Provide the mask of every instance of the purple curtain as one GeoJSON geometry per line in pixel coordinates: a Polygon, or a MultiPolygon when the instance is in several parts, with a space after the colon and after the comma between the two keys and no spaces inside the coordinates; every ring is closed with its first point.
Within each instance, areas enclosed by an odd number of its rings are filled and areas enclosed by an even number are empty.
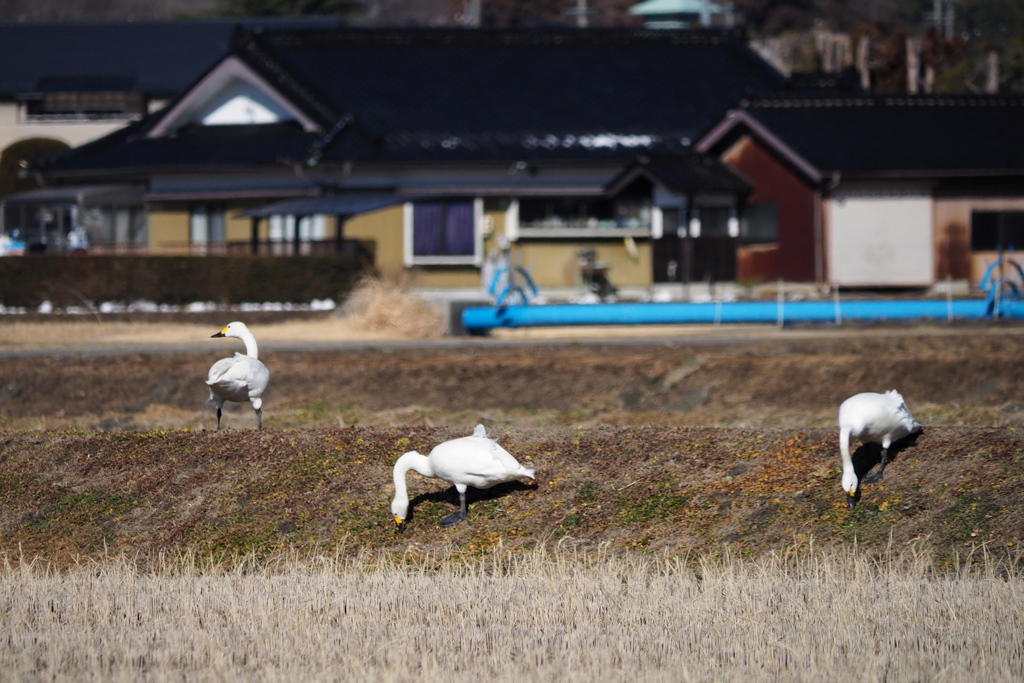
{"type": "Polygon", "coordinates": [[[450,202],[448,206],[447,218],[445,228],[447,255],[473,255],[475,251],[475,245],[473,225],[473,207],[472,202],[450,202]]]}
{"type": "Polygon", "coordinates": [[[413,222],[413,252],[415,256],[464,255],[472,256],[475,252],[473,205],[471,201],[454,201],[452,202],[419,202],[414,205],[413,222]]]}
{"type": "Polygon", "coordinates": [[[414,207],[413,224],[413,252],[416,256],[439,255],[443,254],[442,227],[443,205],[439,203],[416,203],[414,207]]]}

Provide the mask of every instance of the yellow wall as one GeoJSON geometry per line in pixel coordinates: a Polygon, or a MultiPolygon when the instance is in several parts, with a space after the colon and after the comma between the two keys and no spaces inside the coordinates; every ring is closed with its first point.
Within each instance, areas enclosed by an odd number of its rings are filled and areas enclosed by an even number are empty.
{"type": "MultiPolygon", "coordinates": [[[[245,209],[235,208],[229,208],[225,210],[225,240],[229,242],[247,242],[251,241],[251,218],[237,218],[236,214],[245,209]]],[[[267,220],[261,220],[261,228],[263,223],[267,223],[267,220]]]]}
{"type": "Polygon", "coordinates": [[[383,272],[397,272],[403,267],[403,215],[402,208],[400,205],[349,218],[344,224],[343,235],[346,239],[355,239],[375,242],[376,266],[383,272]]]}
{"type": "Polygon", "coordinates": [[[157,255],[188,254],[190,250],[189,243],[189,213],[187,209],[181,210],[176,210],[169,207],[150,207],[148,221],[149,253],[157,255]]]}
{"type": "Polygon", "coordinates": [[[595,249],[597,261],[609,266],[608,277],[615,286],[647,286],[651,283],[653,270],[650,240],[636,241],[637,259],[633,260],[628,253],[624,241],[606,242],[569,242],[545,240],[522,241],[513,247],[513,254],[520,254],[520,264],[529,269],[538,287],[573,287],[582,285],[578,255],[578,249],[595,249]]]}
{"type": "MultiPolygon", "coordinates": [[[[149,206],[149,247],[150,253],[161,255],[190,253],[190,214],[187,204],[158,203],[149,206]]],[[[251,219],[246,217],[237,217],[237,214],[255,205],[249,204],[225,206],[225,236],[227,242],[249,242],[251,238],[251,219]]],[[[268,219],[261,219],[259,227],[259,239],[264,240],[268,239],[269,223],[268,219]]],[[[329,234],[333,234],[333,221],[329,216],[327,222],[329,234]]]]}
{"type": "MultiPolygon", "coordinates": [[[[376,266],[381,273],[395,273],[404,269],[403,234],[403,208],[399,205],[351,218],[345,223],[344,234],[345,238],[373,241],[376,246],[376,266]]],[[[478,268],[470,266],[425,266],[414,268],[416,286],[430,288],[475,288],[481,286],[480,272],[478,268]]],[[[487,212],[494,222],[500,221],[503,227],[503,213],[487,212]]],[[[485,241],[485,253],[493,242],[493,236],[485,241]]]]}
{"type": "MultiPolygon", "coordinates": [[[[649,286],[652,279],[652,254],[650,240],[636,240],[637,258],[631,258],[623,240],[601,241],[524,240],[512,245],[513,258],[529,269],[538,287],[576,287],[582,285],[577,253],[580,248],[596,249],[597,260],[609,265],[609,277],[615,286],[649,286]]],[[[344,238],[375,242],[376,266],[383,273],[396,273],[404,269],[403,242],[403,210],[399,205],[351,218],[344,224],[344,238]]],[[[149,222],[150,252],[156,254],[188,253],[189,231],[189,214],[187,209],[168,205],[150,206],[149,222]]],[[[431,288],[475,288],[482,287],[480,269],[472,266],[425,266],[415,268],[417,286],[431,288]]],[[[484,240],[484,255],[494,250],[505,228],[504,205],[488,202],[485,206],[485,216],[490,222],[491,232],[484,240]]],[[[250,239],[251,221],[247,218],[234,218],[249,205],[230,206],[226,211],[226,228],[228,241],[246,241],[250,239]]],[[[266,240],[269,222],[265,219],[260,222],[260,240],[266,240]]],[[[333,234],[333,218],[328,217],[328,233],[333,234]]]]}

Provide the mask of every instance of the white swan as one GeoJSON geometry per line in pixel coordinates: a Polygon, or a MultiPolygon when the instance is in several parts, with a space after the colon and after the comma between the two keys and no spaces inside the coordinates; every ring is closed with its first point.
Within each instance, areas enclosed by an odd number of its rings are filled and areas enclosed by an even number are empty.
{"type": "Polygon", "coordinates": [[[534,470],[522,467],[515,458],[488,436],[484,425],[478,424],[471,436],[446,441],[433,448],[427,457],[413,450],[404,454],[395,462],[393,474],[395,495],[390,507],[400,532],[403,528],[408,511],[409,501],[406,484],[406,474],[411,469],[426,477],[440,478],[455,485],[460,497],[460,510],[442,519],[439,526],[448,527],[462,521],[467,516],[466,491],[468,486],[482,489],[513,480],[534,478],[534,470]]]}
{"type": "Polygon", "coordinates": [[[894,389],[883,394],[870,392],[857,394],[845,400],[840,406],[838,419],[840,431],[839,437],[843,471],[842,478],[842,488],[847,494],[848,508],[853,508],[859,483],[851,457],[849,444],[852,437],[858,439],[863,443],[882,443],[881,461],[876,480],[881,478],[888,460],[888,450],[892,442],[923,429],[914,419],[905,404],[903,397],[894,389]]]}
{"type": "Polygon", "coordinates": [[[207,381],[210,391],[210,397],[207,403],[215,405],[217,409],[217,429],[220,429],[223,404],[227,401],[241,402],[249,400],[256,413],[258,428],[262,429],[262,396],[270,382],[270,374],[267,368],[258,358],[258,351],[255,337],[243,322],[232,322],[210,338],[233,337],[241,339],[245,343],[246,354],[237,353],[232,357],[219,360],[210,368],[207,381]]]}

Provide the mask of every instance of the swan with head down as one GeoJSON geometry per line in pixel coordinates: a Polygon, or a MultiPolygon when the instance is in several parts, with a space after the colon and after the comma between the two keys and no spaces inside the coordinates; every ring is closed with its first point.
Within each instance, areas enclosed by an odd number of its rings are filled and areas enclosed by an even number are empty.
{"type": "Polygon", "coordinates": [[[851,439],[857,439],[864,443],[880,443],[882,447],[880,465],[875,480],[881,479],[888,460],[888,451],[892,442],[924,429],[916,422],[907,407],[902,396],[893,389],[883,394],[870,392],[860,393],[845,400],[840,406],[838,420],[840,431],[839,437],[842,462],[842,487],[847,496],[848,508],[853,508],[860,483],[853,464],[849,445],[851,439]]]}
{"type": "Polygon", "coordinates": [[[217,406],[217,429],[220,429],[223,405],[227,401],[240,402],[249,401],[256,413],[258,428],[262,429],[262,397],[270,382],[270,374],[267,368],[258,358],[258,350],[255,337],[245,324],[240,322],[231,322],[211,338],[232,337],[241,339],[245,346],[246,354],[235,353],[233,357],[221,359],[211,366],[206,383],[210,391],[210,397],[206,403],[217,406]]]}
{"type": "Polygon", "coordinates": [[[429,455],[425,456],[415,451],[406,452],[395,463],[393,473],[395,496],[391,504],[391,510],[399,531],[403,529],[409,506],[406,478],[408,471],[412,470],[426,477],[440,478],[454,485],[460,496],[460,509],[440,520],[440,526],[447,527],[461,522],[467,515],[466,491],[469,486],[482,489],[513,480],[530,480],[534,478],[534,470],[523,467],[519,462],[493,439],[489,438],[483,425],[478,423],[472,435],[443,442],[432,449],[429,455]]]}

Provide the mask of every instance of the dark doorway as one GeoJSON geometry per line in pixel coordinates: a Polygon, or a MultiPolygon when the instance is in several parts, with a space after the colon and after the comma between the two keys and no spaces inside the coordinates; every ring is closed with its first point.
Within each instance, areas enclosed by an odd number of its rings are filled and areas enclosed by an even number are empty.
{"type": "Polygon", "coordinates": [[[688,274],[685,267],[685,240],[678,235],[681,211],[677,209],[662,209],[663,223],[663,236],[654,240],[652,248],[653,274],[653,282],[660,283],[685,282],[688,274]]]}
{"type": "Polygon", "coordinates": [[[691,272],[693,281],[734,281],[736,277],[736,238],[729,235],[729,221],[733,213],[730,208],[708,207],[700,207],[698,213],[700,224],[699,236],[691,237],[692,245],[691,272]]]}

